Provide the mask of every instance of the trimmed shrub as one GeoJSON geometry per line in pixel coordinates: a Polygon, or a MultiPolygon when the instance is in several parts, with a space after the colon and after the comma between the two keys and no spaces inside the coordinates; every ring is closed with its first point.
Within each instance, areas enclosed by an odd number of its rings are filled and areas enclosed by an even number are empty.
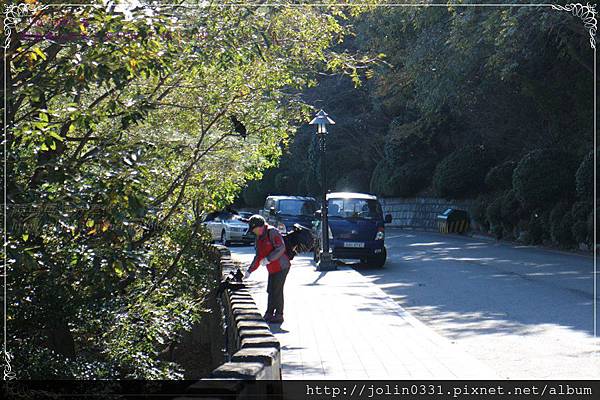
{"type": "Polygon", "coordinates": [[[500,212],[501,214],[502,222],[508,226],[514,227],[518,223],[521,218],[523,212],[521,203],[518,199],[514,190],[509,190],[502,197],[502,207],[500,212]]]}
{"type": "Polygon", "coordinates": [[[389,177],[389,172],[391,168],[388,161],[386,159],[382,159],[377,165],[372,174],[370,184],[370,191],[380,196],[392,196],[388,191],[389,187],[388,183],[389,177]]]}
{"type": "Polygon", "coordinates": [[[570,156],[563,152],[555,150],[536,150],[527,154],[518,164],[513,173],[513,186],[517,196],[523,205],[529,209],[544,208],[560,199],[567,199],[573,196],[575,183],[574,180],[574,165],[570,156]]]}
{"type": "Polygon", "coordinates": [[[415,195],[422,189],[428,186],[431,181],[433,171],[435,167],[435,162],[424,160],[411,160],[393,171],[390,178],[388,179],[386,191],[395,196],[402,197],[409,197],[415,195]]]}
{"type": "Polygon", "coordinates": [[[580,201],[573,204],[571,211],[573,215],[574,221],[586,221],[589,215],[593,210],[593,203],[590,201],[580,201]]]}
{"type": "Polygon", "coordinates": [[[473,193],[477,193],[483,184],[491,162],[482,146],[473,145],[469,145],[455,151],[441,161],[436,168],[433,180],[433,185],[436,192],[439,196],[446,198],[464,198],[473,193]]]}
{"type": "Polygon", "coordinates": [[[527,243],[530,244],[542,244],[544,240],[548,238],[548,231],[547,226],[546,215],[544,214],[533,213],[529,220],[528,226],[527,243]]]}
{"type": "Polygon", "coordinates": [[[550,214],[550,231],[551,237],[554,243],[563,247],[569,247],[574,244],[574,240],[572,232],[573,220],[573,215],[571,211],[571,208],[567,202],[560,202],[555,205],[550,214]]]}
{"type": "Polygon", "coordinates": [[[515,228],[514,229],[516,240],[522,243],[528,243],[530,242],[529,225],[529,220],[527,219],[521,219],[517,224],[515,228]]]}
{"type": "Polygon", "coordinates": [[[504,190],[512,188],[512,178],[514,170],[516,167],[517,163],[513,161],[507,161],[490,169],[485,178],[485,183],[488,188],[493,191],[504,190]]]}
{"type": "Polygon", "coordinates": [[[486,213],[487,220],[490,226],[491,232],[499,239],[503,237],[502,213],[502,209],[503,197],[497,197],[491,202],[487,208],[486,213]]]}
{"type": "Polygon", "coordinates": [[[578,168],[576,172],[576,188],[577,196],[582,199],[589,199],[593,197],[594,161],[593,155],[595,154],[591,151],[582,161],[578,168]]]}
{"type": "MultiPolygon", "coordinates": [[[[595,245],[594,240],[594,214],[592,210],[589,215],[587,219],[587,227],[588,243],[591,247],[595,245]]],[[[597,209],[596,212],[598,218],[600,218],[600,209],[597,209]]],[[[596,221],[596,225],[598,225],[598,221],[596,221]]]]}
{"type": "Polygon", "coordinates": [[[515,238],[519,235],[515,233],[516,227],[521,219],[523,212],[521,203],[516,197],[514,190],[508,190],[501,198],[501,207],[500,211],[501,223],[503,227],[503,236],[506,238],[515,238]]]}
{"type": "Polygon", "coordinates": [[[571,212],[573,219],[572,228],[572,232],[573,238],[577,244],[584,243],[589,245],[592,242],[588,234],[588,217],[593,210],[593,203],[589,201],[579,201],[574,204],[571,210],[571,212]]]}
{"type": "Polygon", "coordinates": [[[490,227],[489,223],[487,219],[487,208],[489,205],[489,200],[484,196],[479,196],[474,203],[472,207],[471,212],[473,219],[482,229],[487,232],[490,227]]]}
{"type": "Polygon", "coordinates": [[[572,226],[572,233],[573,237],[577,244],[583,243],[587,244],[590,242],[588,234],[588,221],[575,221],[572,226]]]}

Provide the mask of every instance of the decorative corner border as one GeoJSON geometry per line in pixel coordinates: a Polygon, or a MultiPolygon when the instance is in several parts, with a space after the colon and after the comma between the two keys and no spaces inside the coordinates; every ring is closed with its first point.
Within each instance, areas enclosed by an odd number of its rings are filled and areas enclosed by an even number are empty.
{"type": "Polygon", "coordinates": [[[597,30],[597,20],[596,18],[597,12],[595,9],[596,5],[590,5],[588,2],[585,6],[580,3],[571,3],[563,6],[559,5],[550,5],[555,10],[571,12],[575,16],[579,17],[583,21],[585,28],[589,30],[590,38],[590,44],[592,49],[596,50],[596,40],[595,38],[597,30]]]}
{"type": "Polygon", "coordinates": [[[5,348],[3,352],[5,364],[4,369],[4,380],[13,380],[17,378],[16,373],[12,371],[12,368],[10,362],[13,358],[13,357],[5,348]]]}
{"type": "Polygon", "coordinates": [[[8,49],[10,45],[12,32],[12,28],[17,24],[18,20],[28,15],[33,14],[44,9],[48,8],[48,5],[30,4],[25,3],[16,4],[18,5],[13,4],[5,6],[3,25],[4,23],[5,36],[4,49],[8,49]]]}

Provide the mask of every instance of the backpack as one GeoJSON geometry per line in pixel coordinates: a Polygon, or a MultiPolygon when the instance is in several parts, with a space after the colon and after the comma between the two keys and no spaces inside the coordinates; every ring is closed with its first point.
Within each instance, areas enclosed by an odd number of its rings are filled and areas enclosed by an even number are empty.
{"type": "MultiPolygon", "coordinates": [[[[308,251],[314,246],[314,238],[311,230],[299,224],[294,224],[294,228],[289,232],[282,235],[287,255],[290,261],[295,257],[298,253],[308,251]]],[[[269,233],[269,238],[273,246],[274,244],[269,233]]]]}

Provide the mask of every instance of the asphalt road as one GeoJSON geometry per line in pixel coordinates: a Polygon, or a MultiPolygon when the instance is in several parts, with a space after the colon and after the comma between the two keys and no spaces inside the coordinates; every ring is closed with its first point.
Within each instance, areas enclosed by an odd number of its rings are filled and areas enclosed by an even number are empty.
{"type": "Polygon", "coordinates": [[[600,379],[600,342],[594,336],[594,312],[599,322],[598,293],[594,299],[594,263],[592,257],[522,246],[504,244],[454,235],[387,229],[388,262],[383,269],[356,268],[365,276],[381,288],[415,317],[443,336],[453,341],[467,352],[496,370],[499,376],[511,379],[600,379]]]}

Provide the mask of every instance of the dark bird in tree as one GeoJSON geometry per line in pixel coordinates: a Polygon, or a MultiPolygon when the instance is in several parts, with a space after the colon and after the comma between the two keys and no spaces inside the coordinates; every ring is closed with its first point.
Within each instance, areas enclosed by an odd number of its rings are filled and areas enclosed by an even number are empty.
{"type": "Polygon", "coordinates": [[[247,131],[245,125],[241,122],[234,116],[230,116],[230,119],[234,127],[235,132],[239,134],[241,137],[245,139],[247,135],[247,131]]]}

